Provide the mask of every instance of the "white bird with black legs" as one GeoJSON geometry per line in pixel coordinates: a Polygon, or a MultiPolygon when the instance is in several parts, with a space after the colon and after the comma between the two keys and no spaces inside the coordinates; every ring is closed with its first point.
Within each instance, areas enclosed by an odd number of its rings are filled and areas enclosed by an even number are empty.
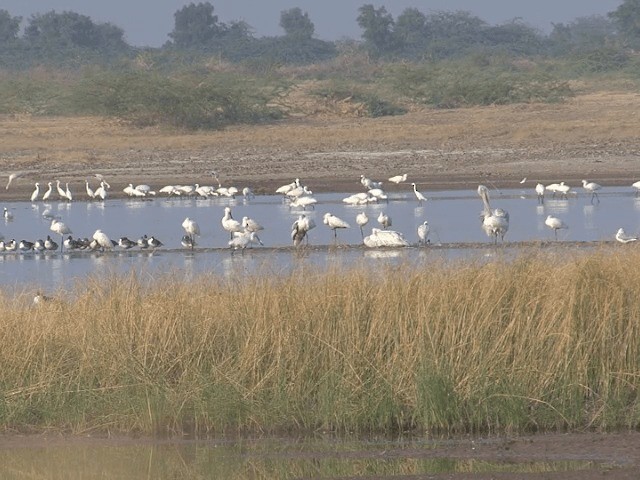
{"type": "Polygon", "coordinates": [[[364,232],[363,227],[369,222],[369,218],[366,213],[365,211],[358,213],[356,216],[356,222],[360,229],[362,238],[364,239],[364,232]]]}
{"type": "Polygon", "coordinates": [[[91,187],[89,184],[89,183],[88,179],[85,179],[85,190],[89,198],[92,199],[95,197],[95,192],[91,187]]]}
{"type": "Polygon", "coordinates": [[[407,179],[407,174],[405,173],[401,175],[399,175],[393,176],[389,178],[388,177],[388,181],[393,182],[391,183],[399,184],[406,181],[407,179]]]}
{"type": "Polygon", "coordinates": [[[556,193],[559,193],[565,199],[567,199],[568,195],[569,192],[570,194],[571,189],[572,188],[563,181],[558,185],[556,189],[556,193]]]}
{"type": "Polygon", "coordinates": [[[415,183],[412,183],[413,190],[417,200],[418,200],[419,205],[422,205],[423,202],[427,200],[427,199],[421,192],[417,190],[417,187],[415,183]]]}
{"type": "Polygon", "coordinates": [[[323,223],[333,230],[334,236],[334,240],[337,241],[337,229],[343,229],[350,228],[349,223],[343,220],[329,212],[326,212],[323,217],[323,223]]]}
{"type": "Polygon", "coordinates": [[[94,194],[94,198],[102,200],[106,200],[108,196],[107,186],[106,182],[102,181],[101,180],[100,186],[95,190],[94,194]]]}
{"type": "Polygon", "coordinates": [[[424,245],[428,243],[428,238],[430,231],[430,227],[428,223],[429,222],[425,220],[424,222],[417,227],[418,244],[420,245],[424,245]]]}
{"type": "Polygon", "coordinates": [[[542,183],[537,183],[535,189],[539,205],[544,203],[544,199],[545,187],[542,183]]]}
{"type": "Polygon", "coordinates": [[[42,200],[45,201],[49,200],[50,197],[52,193],[53,187],[53,186],[52,182],[48,182],[48,189],[43,195],[42,200]]]}
{"type": "Polygon", "coordinates": [[[373,228],[371,234],[363,239],[364,245],[371,248],[386,247],[407,247],[409,244],[401,233],[393,230],[384,230],[373,228]]]}
{"type": "Polygon", "coordinates": [[[232,217],[231,208],[227,206],[224,210],[224,215],[221,221],[224,230],[230,233],[230,239],[233,239],[234,232],[242,232],[243,228],[240,221],[236,220],[232,217]]]}
{"type": "Polygon", "coordinates": [[[315,221],[303,214],[298,217],[298,218],[292,225],[291,238],[295,247],[300,246],[306,237],[307,245],[309,241],[308,236],[309,231],[316,227],[315,221]]]}
{"type": "Polygon", "coordinates": [[[482,200],[484,208],[481,214],[482,223],[482,227],[486,234],[494,239],[495,244],[499,235],[504,242],[504,238],[509,228],[509,213],[501,208],[491,209],[489,198],[489,192],[487,187],[480,184],[477,190],[478,194],[482,200]]]}
{"type": "Polygon", "coordinates": [[[35,188],[33,192],[30,197],[30,201],[34,203],[37,199],[39,195],[40,189],[40,185],[37,181],[35,184],[35,188]]]}
{"type": "Polygon", "coordinates": [[[51,223],[50,228],[51,231],[60,235],[61,239],[60,247],[62,252],[63,247],[64,235],[67,235],[73,233],[71,229],[64,223],[58,219],[54,218],[51,223]]]}
{"type": "Polygon", "coordinates": [[[599,204],[600,200],[597,192],[603,187],[601,185],[594,182],[590,182],[586,180],[582,179],[583,189],[591,193],[591,203],[593,203],[594,199],[597,199],[599,204]]]}
{"type": "Polygon", "coordinates": [[[554,232],[556,241],[557,241],[557,231],[561,229],[568,229],[568,225],[563,221],[560,218],[550,215],[549,214],[545,220],[545,225],[555,231],[554,232]]]}
{"type": "Polygon", "coordinates": [[[617,232],[616,231],[615,239],[619,242],[625,244],[634,242],[638,240],[638,237],[636,236],[629,235],[625,232],[623,228],[619,228],[617,232]]]}
{"type": "Polygon", "coordinates": [[[388,229],[391,225],[392,227],[392,220],[390,216],[382,211],[381,210],[378,217],[377,218],[377,222],[381,225],[383,229],[388,229]]]}
{"type": "Polygon", "coordinates": [[[68,201],[72,201],[73,197],[73,196],[69,188],[69,184],[67,181],[65,184],[65,194],[68,201]]]}
{"type": "Polygon", "coordinates": [[[188,245],[191,249],[196,243],[195,236],[199,236],[201,232],[198,223],[194,220],[190,219],[190,217],[186,217],[182,223],[182,227],[186,233],[190,240],[188,243],[188,245]]]}
{"type": "Polygon", "coordinates": [[[56,187],[59,199],[62,200],[68,200],[66,193],[66,191],[61,187],[61,183],[60,180],[56,180],[56,187]]]}

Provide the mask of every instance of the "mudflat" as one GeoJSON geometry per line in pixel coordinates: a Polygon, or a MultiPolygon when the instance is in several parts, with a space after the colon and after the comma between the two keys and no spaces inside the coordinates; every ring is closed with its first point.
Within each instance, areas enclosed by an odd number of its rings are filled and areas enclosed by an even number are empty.
{"type": "MultiPolygon", "coordinates": [[[[360,191],[360,174],[384,182],[390,176],[407,173],[409,182],[415,181],[421,190],[475,188],[480,183],[490,183],[502,189],[517,185],[525,176],[532,190],[536,182],[549,183],[563,181],[574,187],[580,187],[582,178],[606,185],[630,185],[640,177],[640,95],[626,92],[598,92],[579,95],[559,104],[528,104],[445,110],[417,108],[400,117],[363,118],[350,113],[307,109],[279,122],[267,125],[234,127],[212,132],[185,132],[156,127],[138,128],[114,119],[87,117],[0,116],[0,179],[18,171],[22,175],[7,189],[0,187],[0,200],[28,199],[35,183],[59,180],[69,182],[78,199],[83,198],[85,177],[96,187],[95,173],[103,174],[112,186],[111,196],[117,196],[128,183],[143,183],[158,187],[170,184],[216,184],[210,171],[215,170],[223,186],[251,187],[256,193],[273,193],[278,186],[298,178],[315,191],[360,191]]],[[[399,186],[387,183],[388,189],[409,188],[411,183],[399,186]]]]}

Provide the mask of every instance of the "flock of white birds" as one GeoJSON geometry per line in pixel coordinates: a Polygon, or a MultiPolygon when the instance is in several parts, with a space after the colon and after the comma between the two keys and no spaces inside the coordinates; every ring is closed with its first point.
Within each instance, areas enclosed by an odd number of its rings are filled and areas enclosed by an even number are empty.
{"type": "MultiPolygon", "coordinates": [[[[0,234],[0,252],[52,251],[63,250],[110,250],[117,247],[124,250],[136,247],[143,249],[158,249],[164,244],[153,236],[143,236],[135,241],[121,236],[116,242],[100,229],[95,231],[91,238],[73,238],[71,229],[58,218],[47,217],[48,209],[43,215],[51,221],[50,228],[51,232],[60,236],[60,244],[49,236],[44,240],[39,239],[32,242],[25,240],[18,242],[14,239],[6,243],[0,234]]],[[[233,197],[242,194],[247,201],[255,197],[250,188],[223,187],[219,181],[216,173],[212,172],[219,186],[183,185],[167,185],[155,191],[148,185],[127,185],[122,191],[130,197],[181,196],[200,198],[219,197],[233,197]]],[[[402,233],[391,229],[393,223],[389,215],[382,210],[376,219],[379,228],[371,228],[370,235],[365,235],[364,227],[371,221],[365,212],[361,211],[354,219],[360,230],[363,244],[368,248],[411,246],[402,233]]],[[[226,206],[221,221],[222,228],[229,233],[228,247],[235,250],[263,244],[257,234],[265,228],[254,219],[244,216],[241,221],[233,218],[231,207],[226,206]]],[[[480,184],[477,191],[482,203],[483,208],[480,214],[481,227],[496,245],[499,237],[503,242],[509,229],[509,213],[501,208],[491,208],[488,187],[480,184]]],[[[318,202],[309,188],[297,178],[292,182],[277,188],[275,193],[283,196],[292,208],[314,208],[318,202]]],[[[365,190],[344,198],[343,203],[351,205],[362,205],[388,201],[388,196],[383,187],[383,183],[361,175],[360,182],[365,190]]],[[[291,241],[295,247],[308,243],[308,232],[317,226],[313,220],[302,213],[291,227],[291,241]]],[[[181,225],[184,231],[181,243],[184,248],[193,249],[197,244],[200,228],[196,221],[187,216],[181,225]]],[[[536,184],[535,190],[539,203],[544,203],[545,192],[565,198],[572,192],[571,187],[561,182],[548,185],[536,184]]],[[[110,185],[102,175],[95,174],[100,183],[94,191],[87,180],[84,187],[89,200],[105,200],[109,197],[110,185]]],[[[338,243],[338,230],[352,228],[347,221],[327,211],[322,217],[324,225],[333,231],[334,241],[338,243]]],[[[41,194],[40,183],[35,183],[35,188],[30,197],[31,202],[50,201],[54,190],[54,182],[48,182],[46,190],[41,194]]],[[[568,225],[560,218],[548,214],[544,223],[554,234],[557,241],[558,230],[567,229],[568,225]]],[[[582,189],[591,196],[591,202],[601,202],[598,193],[603,187],[593,181],[582,180],[582,189]]],[[[74,197],[67,182],[63,189],[61,181],[55,180],[55,194],[59,201],[72,201],[74,197]]],[[[430,225],[426,220],[415,228],[419,246],[429,244],[430,225]]],[[[627,234],[621,227],[615,235],[616,240],[622,243],[636,242],[639,238],[627,234]]],[[[419,205],[428,200],[417,188],[416,182],[411,182],[413,192],[419,205]]],[[[396,184],[408,183],[406,173],[388,178],[388,182],[396,184]]],[[[13,220],[13,213],[5,208],[3,214],[6,222],[13,220]]],[[[11,174],[5,189],[20,175],[11,174]]],[[[631,185],[640,194],[640,181],[631,185]]],[[[526,177],[520,183],[526,183],[526,177]]]]}

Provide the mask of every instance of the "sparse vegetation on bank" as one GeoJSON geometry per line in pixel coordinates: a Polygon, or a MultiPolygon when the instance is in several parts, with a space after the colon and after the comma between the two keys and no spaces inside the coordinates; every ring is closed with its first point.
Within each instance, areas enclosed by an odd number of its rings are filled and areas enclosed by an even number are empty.
{"type": "Polygon", "coordinates": [[[189,285],[177,284],[168,277],[148,285],[133,275],[127,279],[91,280],[70,295],[35,307],[4,295],[0,300],[5,317],[1,326],[0,425],[6,429],[55,429],[83,432],[92,430],[146,433],[330,430],[341,432],[523,432],[574,429],[637,428],[640,422],[640,404],[637,393],[640,382],[640,283],[634,280],[640,253],[617,249],[554,259],[531,253],[509,261],[432,265],[424,272],[401,266],[376,276],[366,269],[326,272],[300,271],[280,279],[269,275],[228,282],[209,276],[189,285]]]}

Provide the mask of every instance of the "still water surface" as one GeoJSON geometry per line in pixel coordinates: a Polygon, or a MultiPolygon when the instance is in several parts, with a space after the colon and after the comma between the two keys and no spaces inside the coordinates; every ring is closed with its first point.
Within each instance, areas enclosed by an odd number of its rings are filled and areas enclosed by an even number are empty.
{"type": "MultiPolygon", "coordinates": [[[[205,199],[165,198],[159,197],[149,201],[137,199],[100,202],[44,203],[16,202],[3,204],[14,214],[13,220],[0,224],[0,232],[6,239],[29,240],[44,239],[49,233],[60,243],[60,237],[49,231],[50,221],[42,217],[47,209],[71,228],[75,237],[90,237],[97,228],[116,240],[123,235],[135,240],[144,234],[153,235],[165,244],[154,253],[135,249],[105,255],[98,253],[0,253],[0,286],[15,288],[40,288],[50,291],[65,288],[91,274],[122,274],[134,270],[150,280],[170,271],[178,281],[187,280],[201,273],[211,273],[226,278],[262,272],[287,272],[301,264],[323,266],[348,266],[363,262],[407,262],[419,266],[440,258],[461,257],[481,258],[495,251],[480,226],[479,216],[482,204],[475,190],[424,192],[429,200],[420,206],[409,191],[390,194],[389,202],[359,206],[346,205],[341,200],[354,192],[313,195],[319,200],[314,210],[291,209],[278,195],[258,196],[252,200],[220,198],[205,199]],[[357,248],[321,248],[336,245],[332,231],[321,222],[324,212],[330,212],[349,222],[352,228],[338,231],[337,246],[359,246],[363,239],[354,218],[361,211],[366,211],[371,221],[365,228],[365,235],[378,225],[376,219],[381,211],[392,217],[392,229],[402,232],[410,243],[417,243],[416,227],[427,219],[431,227],[430,239],[433,245],[453,246],[471,243],[481,244],[484,248],[412,248],[392,251],[368,250],[357,248]],[[258,234],[265,246],[232,255],[227,247],[230,235],[220,226],[225,206],[231,206],[234,219],[250,216],[266,228],[258,234]],[[313,218],[318,226],[309,233],[311,248],[302,255],[290,248],[291,225],[301,213],[313,218]],[[187,216],[199,222],[202,234],[198,241],[199,250],[191,252],[181,247],[182,222],[187,216]]],[[[491,195],[492,208],[505,208],[510,214],[510,226],[506,242],[553,241],[554,235],[543,223],[548,214],[561,217],[570,228],[559,232],[559,242],[611,241],[618,228],[623,227],[628,234],[640,231],[640,197],[636,197],[629,187],[604,187],[600,193],[600,202],[591,202],[590,197],[580,191],[566,199],[553,199],[548,195],[543,205],[539,204],[532,189],[492,190],[491,195]]]]}
{"type": "Polygon", "coordinates": [[[131,443],[106,445],[89,441],[82,445],[77,438],[68,446],[57,444],[51,447],[0,449],[0,478],[11,480],[41,479],[46,480],[103,479],[118,480],[152,479],[157,480],[218,478],[222,479],[245,478],[269,479],[330,478],[395,478],[408,476],[463,473],[509,473],[516,474],[594,470],[604,472],[606,466],[587,460],[561,461],[513,461],[502,459],[456,459],[443,457],[438,442],[424,441],[411,442],[374,440],[354,441],[338,441],[331,439],[307,439],[297,440],[272,438],[264,440],[245,440],[228,442],[183,442],[131,443]]]}

